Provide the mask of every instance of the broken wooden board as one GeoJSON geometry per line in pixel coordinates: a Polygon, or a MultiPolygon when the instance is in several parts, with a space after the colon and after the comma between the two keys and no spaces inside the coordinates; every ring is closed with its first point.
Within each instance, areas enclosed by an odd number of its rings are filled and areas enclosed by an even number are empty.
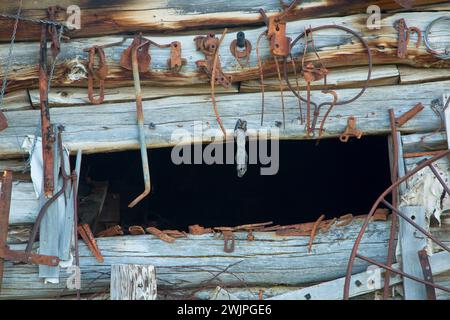
{"type": "MultiPolygon", "coordinates": [[[[376,87],[369,88],[361,98],[349,105],[335,107],[327,120],[323,137],[338,137],[345,131],[349,115],[357,119],[357,128],[363,131],[365,135],[377,135],[390,133],[390,129],[387,109],[394,108],[396,116],[404,113],[420,100],[426,108],[400,129],[402,133],[421,132],[431,132],[439,128],[440,121],[429,107],[429,103],[448,89],[450,81],[416,85],[376,87]],[[388,105],[385,100],[386,96],[391,97],[388,105]]],[[[53,123],[62,125],[66,128],[62,135],[66,146],[73,152],[81,148],[84,153],[112,152],[139,149],[136,126],[135,103],[119,103],[97,106],[54,108],[50,110],[53,123]]],[[[181,142],[186,143],[185,138],[192,137],[192,142],[210,142],[214,137],[221,136],[213,110],[210,95],[167,98],[143,102],[145,118],[145,130],[147,147],[151,148],[175,146],[181,142]]],[[[298,102],[292,93],[285,93],[286,129],[282,128],[282,116],[279,93],[271,92],[265,94],[265,110],[264,125],[261,127],[261,95],[257,93],[220,96],[217,102],[222,121],[231,135],[238,119],[247,120],[248,138],[263,137],[269,132],[274,138],[278,133],[280,139],[308,139],[299,118],[298,102]]],[[[39,110],[7,112],[10,121],[9,127],[0,134],[0,157],[11,158],[20,156],[25,152],[16,141],[22,141],[28,135],[34,134],[39,120],[39,110]]],[[[343,89],[337,91],[340,100],[350,99],[358,93],[360,89],[343,89]]],[[[317,102],[327,102],[331,98],[319,91],[312,91],[312,99],[317,102]]],[[[325,112],[323,109],[319,118],[319,124],[325,112]]]]}
{"type": "MultiPolygon", "coordinates": [[[[422,67],[450,67],[450,61],[440,60],[428,53],[423,44],[419,49],[411,46],[405,59],[397,58],[397,31],[393,24],[402,17],[407,21],[414,21],[414,25],[422,30],[432,21],[446,12],[423,12],[421,13],[402,13],[386,16],[381,21],[381,30],[368,30],[366,22],[368,15],[364,14],[342,17],[293,21],[287,25],[287,35],[294,38],[310,26],[333,25],[346,26],[360,34],[367,40],[371,50],[374,64],[401,64],[422,67]]],[[[166,35],[151,36],[151,39],[161,44],[179,40],[182,46],[182,55],[188,62],[177,75],[166,70],[170,51],[152,47],[150,51],[152,56],[151,71],[143,72],[140,77],[142,83],[146,85],[183,86],[210,82],[205,74],[198,72],[196,61],[204,59],[204,55],[196,49],[193,39],[197,35],[166,35]]],[[[314,32],[315,46],[323,62],[327,68],[347,66],[365,66],[368,62],[366,51],[355,37],[340,30],[331,29],[314,32]]],[[[122,36],[109,36],[100,38],[76,39],[61,45],[61,49],[52,83],[53,87],[64,86],[87,87],[86,72],[81,70],[80,64],[86,63],[87,53],[82,50],[93,45],[109,44],[122,40],[122,36]]],[[[14,71],[9,74],[10,84],[7,92],[23,88],[38,88],[38,70],[39,46],[37,42],[32,43],[22,42],[15,45],[14,56],[11,67],[14,71]]],[[[230,32],[225,37],[219,51],[224,72],[232,74],[234,82],[259,79],[258,64],[255,49],[251,54],[248,68],[242,68],[231,53],[229,48],[230,44],[236,37],[236,32],[230,32]]],[[[109,70],[105,83],[106,87],[132,86],[132,72],[120,68],[119,61],[123,51],[132,41],[128,40],[124,45],[104,49],[109,70]]],[[[263,66],[266,77],[277,74],[273,59],[266,61],[269,57],[268,41],[261,41],[260,55],[265,62],[263,66]]],[[[450,42],[450,37],[443,26],[437,26],[430,37],[430,41],[450,42]]],[[[247,38],[256,46],[256,39],[266,28],[244,30],[247,38]]],[[[301,41],[291,51],[296,59],[303,50],[303,45],[301,41]]],[[[0,56],[7,56],[10,44],[1,44],[0,49],[0,56]]],[[[306,61],[314,61],[318,58],[310,51],[306,57],[306,61]]],[[[0,78],[4,75],[0,69],[0,78]]],[[[412,35],[411,42],[416,40],[412,35]]]]}
{"type": "MultiPolygon", "coordinates": [[[[223,253],[223,240],[211,234],[178,239],[173,243],[167,243],[151,235],[98,238],[97,243],[105,259],[104,263],[99,264],[84,243],[80,243],[80,259],[82,283],[82,292],[91,292],[102,291],[110,287],[110,268],[112,264],[153,264],[156,268],[158,287],[167,289],[192,288],[208,285],[215,287],[220,283],[228,285],[245,283],[249,286],[262,285],[270,286],[276,284],[298,286],[307,283],[325,281],[341,277],[345,274],[349,256],[355,238],[361,227],[362,220],[355,219],[351,224],[344,227],[332,227],[328,232],[317,234],[311,254],[308,249],[309,237],[289,237],[277,236],[273,233],[254,232],[255,241],[246,241],[247,233],[236,233],[236,247],[233,253],[223,253]],[[216,281],[208,282],[215,274],[221,272],[216,281]]],[[[62,269],[59,284],[44,284],[38,277],[38,266],[26,265],[13,265],[7,261],[5,268],[3,287],[0,298],[41,298],[75,294],[72,290],[65,289],[67,279],[71,274],[62,269]]],[[[360,246],[360,252],[378,261],[385,261],[387,244],[389,233],[389,222],[372,222],[368,228],[360,246]]],[[[354,269],[356,273],[367,269],[367,263],[358,260],[354,269]]],[[[21,249],[24,245],[11,245],[11,249],[21,249]]]]}
{"type": "MultiPolygon", "coordinates": [[[[265,1],[253,0],[244,2],[236,0],[218,1],[213,2],[202,0],[187,1],[177,0],[157,0],[149,1],[141,0],[129,1],[121,0],[107,1],[61,0],[57,4],[65,8],[74,5],[80,6],[81,29],[70,33],[71,38],[111,34],[140,32],[158,32],[213,28],[225,26],[233,26],[262,25],[263,21],[258,11],[262,7],[270,15],[278,13],[282,9],[278,0],[269,0],[265,1]]],[[[349,14],[354,13],[366,13],[368,3],[349,0],[313,0],[298,6],[287,19],[305,19],[311,17],[318,17],[349,14]]],[[[22,15],[31,18],[47,18],[46,10],[48,6],[55,5],[55,1],[27,1],[23,4],[22,15]]],[[[18,28],[17,37],[18,41],[39,39],[39,26],[31,23],[21,23],[18,28]]],[[[0,41],[9,41],[11,34],[11,20],[1,18],[0,23],[0,41]]],[[[369,4],[381,6],[382,11],[400,9],[400,5],[393,1],[374,0],[369,4]]],[[[17,2],[5,2],[0,5],[0,12],[15,14],[17,10],[17,2]]],[[[415,6],[446,3],[442,0],[415,0],[415,6]]]]}

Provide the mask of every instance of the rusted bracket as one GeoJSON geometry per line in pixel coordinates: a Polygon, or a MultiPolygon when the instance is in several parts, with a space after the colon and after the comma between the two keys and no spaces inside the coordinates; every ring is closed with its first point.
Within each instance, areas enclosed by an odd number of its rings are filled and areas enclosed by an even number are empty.
{"type": "Polygon", "coordinates": [[[227,230],[223,230],[222,232],[224,239],[224,252],[229,253],[230,253],[234,252],[235,248],[235,237],[232,231],[227,230]]]}
{"type": "Polygon", "coordinates": [[[249,40],[245,38],[245,33],[241,31],[236,34],[236,39],[231,42],[230,47],[230,51],[235,58],[238,62],[241,67],[247,67],[249,64],[249,60],[252,49],[252,45],[250,41],[249,40]],[[245,58],[244,62],[241,60],[245,58]]]}
{"type": "MultiPolygon", "coordinates": [[[[205,55],[205,59],[196,61],[196,64],[199,69],[205,72],[210,79],[211,79],[214,66],[214,61],[216,50],[218,50],[219,42],[219,38],[213,33],[208,34],[210,35],[204,36],[198,36],[194,38],[195,43],[197,51],[201,51],[205,55]]],[[[230,87],[232,80],[232,76],[223,73],[220,61],[220,57],[217,55],[217,61],[215,73],[215,77],[214,82],[220,84],[226,88],[230,87]]]]}
{"type": "Polygon", "coordinates": [[[44,179],[44,193],[45,197],[49,198],[53,195],[54,189],[54,148],[55,136],[50,119],[50,112],[48,104],[48,90],[47,67],[47,37],[48,29],[46,25],[42,25],[41,28],[40,51],[39,70],[39,86],[40,104],[41,126],[42,143],[44,179]]]}
{"type": "Polygon", "coordinates": [[[8,122],[6,117],[0,109],[0,132],[7,128],[8,126],[8,122]]]}
{"type": "Polygon", "coordinates": [[[103,48],[98,46],[94,46],[87,50],[89,51],[88,60],[88,95],[89,99],[92,104],[101,104],[104,100],[104,83],[106,78],[108,74],[108,67],[107,67],[105,54],[103,48]],[[94,77],[99,80],[99,98],[94,98],[93,87],[94,77]],[[95,71],[94,66],[94,61],[97,54],[99,61],[98,67],[95,71]]]}
{"type": "MultiPolygon", "coordinates": [[[[48,28],[48,33],[50,34],[51,38],[51,46],[52,56],[54,60],[59,53],[60,51],[60,44],[56,25],[49,25],[48,28]]],[[[59,11],[60,12],[66,12],[66,9],[58,5],[54,5],[56,6],[49,6],[47,9],[47,15],[49,20],[52,21],[57,21],[56,17],[59,11]]]]}
{"type": "Polygon", "coordinates": [[[420,48],[422,37],[422,33],[420,29],[416,27],[407,27],[405,19],[402,18],[395,22],[394,26],[398,31],[398,36],[397,55],[399,58],[404,59],[406,58],[411,33],[415,32],[418,36],[418,39],[416,43],[416,48],[420,48]]]}
{"type": "MultiPolygon", "coordinates": [[[[425,249],[418,251],[419,260],[422,268],[424,279],[424,280],[429,282],[434,283],[433,278],[431,267],[429,260],[428,255],[425,249]]],[[[436,300],[436,292],[434,287],[433,286],[425,285],[426,289],[427,295],[428,300],[436,300]]]]}
{"type": "Polygon", "coordinates": [[[52,266],[57,266],[59,263],[59,258],[55,256],[50,256],[42,255],[20,251],[12,251],[7,244],[7,240],[9,221],[10,208],[12,188],[12,173],[6,170],[0,180],[1,184],[0,193],[0,292],[2,286],[4,266],[4,262],[5,260],[30,264],[36,264],[52,266]]]}
{"type": "Polygon", "coordinates": [[[139,73],[145,72],[149,71],[151,61],[151,57],[149,53],[150,42],[146,41],[140,36],[136,36],[133,40],[129,47],[125,49],[121,56],[120,62],[120,66],[125,69],[129,70],[133,70],[132,61],[132,52],[133,48],[139,47],[139,50],[137,52],[137,57],[138,69],[139,73]]]}
{"type": "Polygon", "coordinates": [[[356,129],[356,119],[354,116],[350,116],[347,121],[348,122],[347,127],[344,132],[339,138],[341,142],[348,142],[349,138],[351,137],[355,137],[358,139],[362,138],[363,132],[360,130],[356,129]]]}
{"type": "Polygon", "coordinates": [[[77,228],[78,233],[86,244],[91,252],[99,263],[103,263],[104,259],[97,245],[96,241],[92,232],[88,224],[79,224],[77,228]]]}
{"type": "Polygon", "coordinates": [[[170,57],[168,60],[168,68],[173,72],[179,72],[183,66],[187,63],[186,59],[182,58],[181,51],[181,42],[177,41],[173,41],[170,45],[170,49],[171,49],[170,53],[170,57]]]}

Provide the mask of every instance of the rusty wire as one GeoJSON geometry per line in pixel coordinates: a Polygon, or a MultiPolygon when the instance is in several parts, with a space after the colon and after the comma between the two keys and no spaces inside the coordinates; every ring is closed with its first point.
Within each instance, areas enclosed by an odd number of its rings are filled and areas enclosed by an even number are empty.
{"type": "Polygon", "coordinates": [[[219,55],[219,50],[220,46],[223,41],[228,29],[226,28],[225,28],[220,38],[216,48],[215,49],[213,64],[210,83],[211,87],[211,98],[216,119],[224,135],[225,141],[227,137],[226,130],[221,119],[218,109],[215,97],[215,84],[216,78],[215,76],[217,68],[217,63],[219,55]]]}
{"type": "MultiPolygon", "coordinates": [[[[344,299],[348,299],[350,294],[350,284],[353,268],[356,258],[359,258],[367,261],[369,259],[358,254],[358,249],[367,227],[380,203],[382,203],[397,214],[407,222],[416,228],[417,230],[430,239],[446,251],[450,253],[450,249],[445,244],[405,215],[399,210],[394,207],[384,198],[402,183],[403,183],[420,171],[426,167],[430,167],[431,168],[434,162],[446,156],[450,155],[450,150],[446,150],[441,152],[432,158],[419,163],[415,168],[402,177],[398,179],[378,197],[367,216],[355,241],[353,246],[348,265],[344,285],[343,293],[344,299]]],[[[388,266],[383,265],[379,263],[370,262],[397,274],[399,270],[395,270],[388,266]]],[[[437,177],[440,183],[443,184],[444,189],[450,196],[450,191],[443,180],[437,177]]],[[[410,275],[402,274],[404,276],[423,283],[423,279],[419,281],[418,278],[414,278],[410,275]]],[[[436,288],[436,285],[431,283],[425,283],[436,288]]]]}
{"type": "MultiPolygon", "coordinates": [[[[364,47],[366,51],[368,59],[368,74],[364,84],[360,92],[352,98],[344,101],[338,101],[334,104],[331,102],[325,102],[318,105],[311,100],[311,105],[313,105],[316,112],[317,117],[313,120],[312,130],[315,130],[316,123],[318,115],[320,114],[320,109],[325,106],[333,107],[345,105],[353,102],[360,98],[367,89],[371,78],[372,70],[372,66],[373,62],[372,55],[370,48],[366,40],[356,32],[346,27],[337,25],[325,25],[308,29],[311,32],[319,31],[326,29],[338,29],[349,33],[357,38],[361,43],[364,47]]],[[[302,101],[306,103],[309,101],[304,98],[295,91],[290,82],[288,77],[287,66],[286,68],[287,62],[285,58],[284,63],[284,74],[285,80],[287,85],[294,95],[302,101]]],[[[306,30],[303,32],[292,41],[291,46],[291,50],[300,39],[306,36],[307,31],[306,30]]]]}

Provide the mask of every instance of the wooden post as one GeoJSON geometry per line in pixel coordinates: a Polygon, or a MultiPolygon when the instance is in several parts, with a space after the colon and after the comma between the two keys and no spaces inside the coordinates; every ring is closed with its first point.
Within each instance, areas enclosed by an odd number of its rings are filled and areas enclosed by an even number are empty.
{"type": "MultiPolygon", "coordinates": [[[[402,270],[406,273],[422,279],[424,278],[423,273],[418,255],[418,252],[426,247],[427,243],[426,237],[418,231],[417,231],[415,227],[400,218],[400,234],[401,255],[402,263],[402,270]]],[[[404,283],[405,300],[427,300],[426,288],[425,285],[410,279],[403,279],[404,283]]],[[[423,206],[406,206],[399,209],[411,219],[415,221],[421,227],[426,228],[425,221],[425,211],[423,206]]]]}
{"type": "Polygon", "coordinates": [[[111,285],[110,290],[111,296],[111,300],[155,300],[157,295],[156,282],[156,276],[155,267],[151,265],[120,264],[119,264],[115,264],[111,266],[111,285]]]}

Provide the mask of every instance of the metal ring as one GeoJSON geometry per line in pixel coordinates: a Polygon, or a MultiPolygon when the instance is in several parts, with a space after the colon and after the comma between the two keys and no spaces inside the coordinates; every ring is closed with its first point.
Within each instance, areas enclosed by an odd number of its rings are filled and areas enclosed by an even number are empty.
{"type": "Polygon", "coordinates": [[[441,21],[448,20],[450,20],[450,16],[443,16],[432,21],[427,27],[425,31],[424,38],[424,42],[428,52],[432,53],[434,56],[440,59],[445,60],[450,60],[450,52],[449,50],[450,46],[443,52],[439,52],[433,49],[431,46],[429,39],[429,35],[432,28],[435,24],[441,21]]]}

